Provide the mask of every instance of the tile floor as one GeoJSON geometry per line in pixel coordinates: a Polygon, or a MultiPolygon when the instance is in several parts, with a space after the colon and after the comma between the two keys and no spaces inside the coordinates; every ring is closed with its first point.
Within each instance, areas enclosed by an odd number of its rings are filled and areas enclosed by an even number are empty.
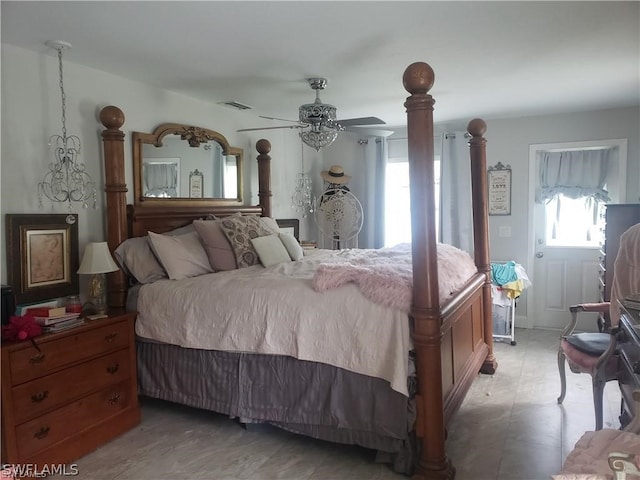
{"type": "MultiPolygon", "coordinates": [[[[374,453],[361,448],[322,442],[268,427],[245,430],[232,420],[218,414],[147,399],[142,399],[142,423],[136,428],[77,461],[80,480],[192,480],[281,479],[314,480],[399,480],[406,477],[392,472],[386,465],[373,463],[374,453]]],[[[567,395],[563,406],[556,404],[559,386],[556,358],[558,332],[518,329],[516,333],[517,347],[502,342],[494,345],[499,367],[494,376],[479,375],[449,428],[447,451],[457,471],[456,480],[542,480],[559,471],[563,460],[584,431],[594,429],[590,376],[569,373],[567,395]]],[[[619,393],[615,382],[610,382],[605,389],[604,427],[618,428],[619,393]]]]}

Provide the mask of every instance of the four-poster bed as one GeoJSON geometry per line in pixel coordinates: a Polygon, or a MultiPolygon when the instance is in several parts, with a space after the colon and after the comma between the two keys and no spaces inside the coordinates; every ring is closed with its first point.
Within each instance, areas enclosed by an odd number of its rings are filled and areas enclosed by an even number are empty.
{"type": "MultiPolygon", "coordinates": [[[[414,478],[453,478],[455,471],[445,453],[445,426],[460,405],[475,376],[481,371],[493,374],[497,365],[492,352],[492,325],[486,188],[485,123],[478,119],[469,122],[471,164],[473,181],[474,251],[477,272],[444,305],[440,305],[438,286],[438,271],[434,217],[433,172],[433,99],[428,93],[434,78],[432,69],[425,63],[414,63],[406,69],[403,82],[410,95],[406,100],[411,191],[412,229],[413,299],[410,316],[417,383],[417,391],[411,400],[415,407],[415,435],[420,446],[417,458],[411,458],[414,478]]],[[[158,233],[167,232],[212,214],[219,218],[237,214],[271,217],[270,164],[270,143],[266,140],[257,141],[259,205],[205,204],[169,206],[136,201],[127,206],[124,164],[124,134],[120,129],[124,123],[124,113],[116,107],[110,105],[102,110],[100,118],[106,129],[103,133],[106,193],[107,197],[107,239],[112,252],[128,238],[144,236],[149,231],[158,233]]],[[[275,417],[260,417],[278,426],[320,438],[362,445],[394,452],[398,442],[394,436],[363,433],[363,424],[344,430],[325,425],[305,425],[275,417]]],[[[154,381],[153,364],[159,357],[180,363],[175,353],[163,352],[171,349],[198,356],[203,352],[172,345],[157,346],[142,340],[139,345],[139,368],[143,395],[161,388],[154,381]]],[[[362,392],[363,387],[397,406],[399,397],[405,410],[407,397],[391,391],[375,390],[384,381],[337,370],[330,371],[330,376],[344,376],[344,384],[362,392]]],[[[109,305],[114,308],[124,308],[127,300],[128,281],[124,272],[109,274],[109,305]]],[[[218,352],[215,362],[226,361],[235,368],[238,364],[247,370],[251,361],[257,369],[264,360],[257,355],[234,357],[230,352],[218,352]]],[[[310,368],[320,377],[330,367],[283,357],[275,360],[283,362],[283,371],[310,368]]],[[[204,403],[172,394],[157,394],[158,397],[215,410],[218,403],[204,403]]],[[[198,359],[202,368],[213,368],[210,359],[198,359]]],[[[383,411],[372,412],[373,416],[385,416],[383,411]]]]}

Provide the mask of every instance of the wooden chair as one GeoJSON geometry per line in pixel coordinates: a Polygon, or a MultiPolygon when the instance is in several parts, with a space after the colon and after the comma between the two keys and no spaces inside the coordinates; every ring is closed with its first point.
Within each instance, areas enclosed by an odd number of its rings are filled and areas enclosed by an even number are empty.
{"type": "Polygon", "coordinates": [[[595,415],[595,430],[601,430],[603,426],[603,393],[605,384],[609,381],[617,379],[617,364],[618,360],[616,340],[617,328],[613,328],[610,333],[574,333],[578,318],[578,312],[605,312],[609,310],[610,302],[596,303],[570,306],[571,320],[561,334],[558,352],[558,365],[561,383],[561,393],[557,400],[560,405],[564,401],[566,390],[565,359],[573,373],[589,373],[592,378],[592,386],[595,415]]]}

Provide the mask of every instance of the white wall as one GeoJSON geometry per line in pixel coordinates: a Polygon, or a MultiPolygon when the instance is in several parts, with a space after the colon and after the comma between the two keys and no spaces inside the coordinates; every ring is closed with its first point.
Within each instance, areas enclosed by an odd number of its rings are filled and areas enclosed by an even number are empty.
{"type": "MultiPolygon", "coordinates": [[[[246,134],[235,132],[238,128],[256,126],[256,118],[253,114],[211,104],[106,73],[74,64],[72,49],[64,57],[65,90],[67,98],[67,131],[80,137],[82,144],[80,159],[99,186],[104,183],[101,134],[104,129],[99,120],[99,111],[108,104],[118,106],[125,113],[125,169],[129,186],[128,203],[133,202],[131,131],[151,132],[158,124],[169,122],[190,124],[215,130],[223,134],[230,144],[244,149],[245,173],[245,196],[257,203],[257,171],[255,143],[259,138],[268,138],[272,144],[272,201],[274,216],[278,218],[296,218],[291,206],[289,189],[300,167],[300,144],[296,132],[290,129],[246,134]]],[[[53,206],[45,198],[43,211],[38,208],[37,187],[53,157],[47,145],[50,135],[61,133],[61,112],[57,57],[49,51],[43,54],[3,44],[1,52],[1,110],[2,114],[0,171],[1,177],[1,211],[3,224],[6,213],[67,213],[66,205],[53,206]]],[[[104,211],[104,195],[99,195],[97,210],[83,210],[79,204],[74,204],[74,212],[79,214],[79,233],[80,255],[88,242],[105,240],[104,211]]],[[[2,229],[0,258],[2,283],[6,283],[5,233],[2,229]]],[[[320,167],[317,154],[307,148],[310,158],[304,160],[309,169],[315,160],[318,179],[320,167]]]]}

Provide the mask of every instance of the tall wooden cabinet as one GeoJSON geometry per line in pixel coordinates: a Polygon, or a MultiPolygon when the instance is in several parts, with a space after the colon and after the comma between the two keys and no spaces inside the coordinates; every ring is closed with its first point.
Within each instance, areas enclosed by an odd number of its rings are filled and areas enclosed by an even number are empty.
{"type": "MultiPolygon", "coordinates": [[[[611,289],[614,271],[614,263],[618,252],[620,236],[630,227],[640,222],[640,204],[606,204],[604,237],[601,250],[600,263],[600,301],[610,301],[611,297],[611,289]]],[[[608,313],[598,320],[598,325],[601,331],[610,329],[611,321],[608,313]]]]}

